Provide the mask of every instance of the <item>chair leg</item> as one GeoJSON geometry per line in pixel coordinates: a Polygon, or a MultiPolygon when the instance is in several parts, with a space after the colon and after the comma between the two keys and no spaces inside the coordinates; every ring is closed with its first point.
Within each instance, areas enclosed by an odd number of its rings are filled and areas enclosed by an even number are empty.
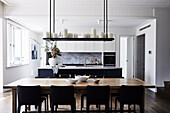
{"type": "Polygon", "coordinates": [[[112,101],[112,95],[111,98],[111,113],[112,113],[112,103],[113,99],[112,101]]]}
{"type": "Polygon", "coordinates": [[[130,104],[128,104],[128,113],[130,113],[131,109],[130,108],[130,104]]]}
{"type": "Polygon", "coordinates": [[[38,107],[38,113],[41,113],[41,104],[39,104],[38,107]]]}
{"type": "Polygon", "coordinates": [[[140,113],[144,113],[144,105],[142,103],[140,106],[140,113]]]}
{"type": "Polygon", "coordinates": [[[54,113],[54,105],[51,105],[51,113],[54,113]]]}
{"type": "Polygon", "coordinates": [[[84,106],[84,96],[82,94],[81,99],[81,113],[82,113],[82,109],[84,106]]]}
{"type": "Polygon", "coordinates": [[[57,111],[58,105],[56,105],[55,109],[55,113],[57,113],[57,111]]]}
{"type": "Polygon", "coordinates": [[[98,105],[99,111],[99,113],[100,113],[100,105],[98,105]]]}
{"type": "Polygon", "coordinates": [[[21,106],[19,104],[18,106],[17,113],[20,113],[21,106]]]}
{"type": "Polygon", "coordinates": [[[47,111],[49,111],[48,100],[48,94],[47,96],[47,105],[46,103],[47,107],[47,111]]]}
{"type": "Polygon", "coordinates": [[[86,113],[89,113],[89,105],[87,103],[86,108],[86,113]]]}
{"type": "Polygon", "coordinates": [[[35,109],[37,109],[37,105],[35,105],[35,109]]]}
{"type": "Polygon", "coordinates": [[[74,113],[74,108],[75,108],[73,104],[71,106],[71,113],[74,113]]]}
{"type": "Polygon", "coordinates": [[[31,108],[31,105],[28,105],[28,109],[30,112],[31,108]]]}
{"type": "Polygon", "coordinates": [[[81,113],[82,113],[82,105],[81,107],[81,113]]]}
{"type": "Polygon", "coordinates": [[[45,113],[47,113],[47,109],[46,105],[47,103],[46,102],[46,98],[44,102],[46,103],[44,103],[45,105],[45,113]]]}
{"type": "Polygon", "coordinates": [[[27,113],[27,105],[25,105],[25,113],[27,113]]]}
{"type": "Polygon", "coordinates": [[[109,104],[106,104],[105,107],[105,113],[109,113],[109,104]]]}
{"type": "Polygon", "coordinates": [[[96,108],[99,108],[99,106],[100,105],[96,104],[96,108]]]}
{"type": "Polygon", "coordinates": [[[124,105],[120,103],[120,113],[123,113],[123,107],[124,105]]]}
{"type": "Polygon", "coordinates": [[[136,112],[136,108],[134,103],[134,113],[136,112]]]}

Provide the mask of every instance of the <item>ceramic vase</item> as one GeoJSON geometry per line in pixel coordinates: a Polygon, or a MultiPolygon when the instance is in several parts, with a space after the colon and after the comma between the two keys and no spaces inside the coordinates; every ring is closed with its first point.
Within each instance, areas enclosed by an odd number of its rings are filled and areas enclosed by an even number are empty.
{"type": "Polygon", "coordinates": [[[57,62],[57,58],[52,58],[54,57],[50,58],[49,59],[49,63],[51,67],[52,67],[56,66],[57,62]]]}

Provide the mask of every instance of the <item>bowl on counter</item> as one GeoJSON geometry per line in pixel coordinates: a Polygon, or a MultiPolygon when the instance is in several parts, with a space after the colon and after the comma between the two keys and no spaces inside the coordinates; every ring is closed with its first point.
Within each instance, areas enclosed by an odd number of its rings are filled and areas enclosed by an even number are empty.
{"type": "Polygon", "coordinates": [[[98,84],[100,80],[99,78],[95,78],[93,79],[94,83],[98,84]]]}
{"type": "Polygon", "coordinates": [[[70,84],[75,84],[78,80],[73,78],[69,78],[65,80],[67,81],[66,82],[70,84]]]}
{"type": "Polygon", "coordinates": [[[80,82],[86,82],[89,78],[89,76],[83,76],[77,75],[79,76],[75,76],[75,79],[79,81],[80,82]]]}

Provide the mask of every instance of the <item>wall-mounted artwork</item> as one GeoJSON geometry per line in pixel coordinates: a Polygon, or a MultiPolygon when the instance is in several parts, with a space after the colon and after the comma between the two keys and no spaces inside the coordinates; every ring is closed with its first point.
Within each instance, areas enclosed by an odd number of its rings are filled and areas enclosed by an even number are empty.
{"type": "Polygon", "coordinates": [[[31,50],[32,58],[33,59],[37,59],[37,46],[34,44],[32,44],[32,50],[31,48],[32,52],[31,50]]]}

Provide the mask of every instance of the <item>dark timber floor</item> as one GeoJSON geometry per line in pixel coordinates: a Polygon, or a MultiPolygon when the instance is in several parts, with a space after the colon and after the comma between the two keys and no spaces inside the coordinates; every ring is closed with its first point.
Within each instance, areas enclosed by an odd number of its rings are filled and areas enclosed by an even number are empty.
{"type": "Polygon", "coordinates": [[[146,90],[145,97],[145,113],[170,113],[170,99],[166,96],[164,96],[156,94],[149,90],[146,90]]]}
{"type": "MultiPolygon", "coordinates": [[[[170,113],[170,99],[166,96],[159,95],[147,89],[145,93],[145,113],[170,113]]],[[[11,108],[12,104],[11,99],[12,97],[11,92],[5,92],[7,93],[0,94],[0,113],[12,113],[12,106],[11,108]]],[[[63,112],[66,113],[71,113],[69,112],[63,112]]],[[[57,112],[60,113],[62,112],[57,112]]]]}

